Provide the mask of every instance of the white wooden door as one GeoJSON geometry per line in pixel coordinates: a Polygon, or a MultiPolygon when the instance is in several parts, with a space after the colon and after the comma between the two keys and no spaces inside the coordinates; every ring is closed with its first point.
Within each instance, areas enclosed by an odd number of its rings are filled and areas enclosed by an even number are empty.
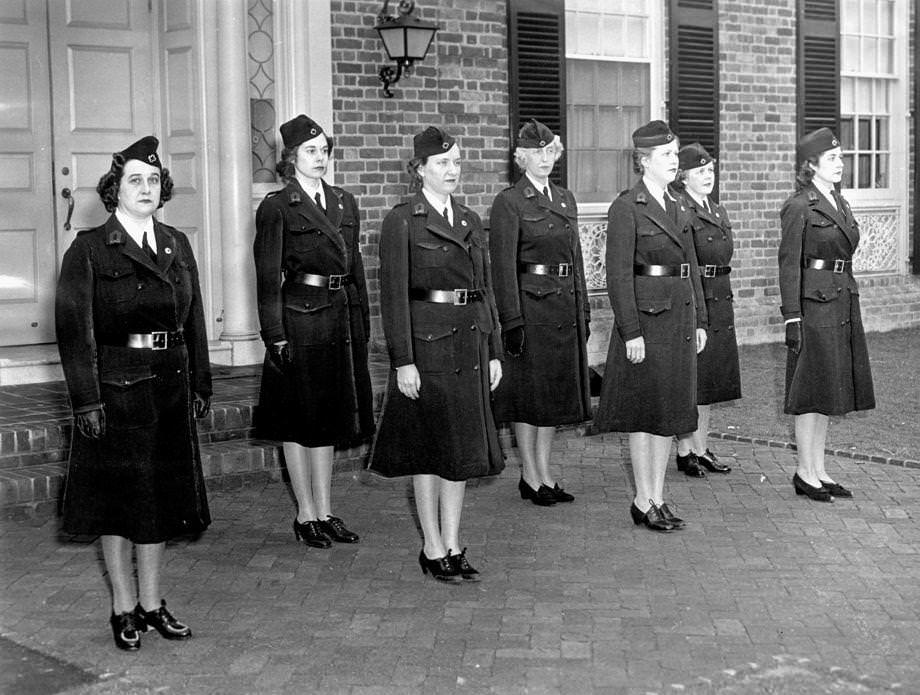
{"type": "Polygon", "coordinates": [[[1,156],[19,164],[19,173],[10,173],[0,160],[0,230],[4,250],[0,255],[0,345],[53,342],[53,295],[59,261],[78,231],[103,223],[107,215],[94,188],[109,166],[113,152],[154,131],[155,123],[151,8],[146,0],[47,0],[26,0],[22,3],[0,3],[0,49],[29,69],[22,72],[4,69],[0,80],[7,82],[0,94],[12,94],[16,109],[0,109],[1,156]]]}

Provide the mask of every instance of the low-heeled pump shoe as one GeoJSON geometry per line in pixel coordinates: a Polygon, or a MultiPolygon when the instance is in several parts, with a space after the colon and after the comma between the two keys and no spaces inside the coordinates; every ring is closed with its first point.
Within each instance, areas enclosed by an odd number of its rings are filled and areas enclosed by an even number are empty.
{"type": "Polygon", "coordinates": [[[448,556],[456,571],[461,576],[463,580],[471,582],[477,582],[481,581],[481,576],[478,570],[471,566],[466,556],[466,552],[467,548],[464,547],[462,551],[457,555],[452,555],[448,552],[448,556]]]}
{"type": "Polygon", "coordinates": [[[676,530],[685,527],[685,521],[673,514],[666,503],[662,503],[658,508],[665,520],[672,524],[676,530]]]}
{"type": "Polygon", "coordinates": [[[852,491],[837,483],[820,480],[822,485],[834,497],[850,498],[854,497],[852,491]]]}
{"type": "Polygon", "coordinates": [[[795,473],[792,480],[796,494],[806,496],[815,501],[828,502],[833,502],[833,497],[827,488],[822,486],[820,487],[811,486],[799,477],[797,473],[795,473]]]}
{"type": "Polygon", "coordinates": [[[518,487],[522,499],[528,499],[538,506],[550,506],[556,504],[556,499],[552,489],[544,485],[540,485],[539,489],[535,490],[531,487],[521,477],[518,487]]]}
{"type": "Polygon", "coordinates": [[[142,625],[145,632],[154,629],[163,637],[169,640],[186,640],[192,637],[191,629],[186,625],[175,618],[167,609],[165,600],[161,600],[160,608],[147,612],[139,603],[135,608],[134,613],[137,621],[142,625]]]}
{"type": "Polygon", "coordinates": [[[678,454],[676,457],[677,469],[681,472],[690,477],[695,477],[700,478],[705,477],[705,473],[703,469],[700,465],[696,454],[691,452],[684,456],[678,454]]]}
{"type": "Polygon", "coordinates": [[[113,633],[115,645],[120,649],[126,651],[137,651],[141,645],[141,635],[142,628],[134,612],[128,612],[119,614],[113,613],[110,618],[110,622],[113,633]]]}
{"type": "Polygon", "coordinates": [[[320,520],[319,524],[321,528],[332,540],[342,543],[354,543],[359,541],[359,536],[345,527],[344,523],[340,518],[328,515],[326,520],[320,520]]]}
{"type": "Polygon", "coordinates": [[[461,576],[458,569],[450,558],[450,554],[434,559],[427,558],[422,550],[419,555],[418,561],[424,575],[430,575],[435,579],[443,582],[452,583],[461,581],[461,576]]]}
{"type": "Polygon", "coordinates": [[[731,471],[731,467],[725,464],[721,463],[717,456],[707,449],[705,453],[700,455],[696,455],[698,463],[711,472],[727,474],[731,471]]]}
{"type": "Polygon", "coordinates": [[[643,525],[654,531],[665,532],[669,532],[674,530],[675,526],[662,515],[660,508],[652,504],[648,511],[642,512],[633,502],[630,508],[630,512],[635,525],[643,525]]]}
{"type": "Polygon", "coordinates": [[[323,529],[319,521],[315,520],[308,521],[304,523],[300,523],[294,518],[293,526],[295,537],[298,541],[303,540],[308,546],[326,549],[332,547],[332,540],[323,529]]]}
{"type": "Polygon", "coordinates": [[[558,503],[566,503],[574,501],[574,496],[567,492],[563,489],[559,487],[557,482],[551,490],[554,500],[558,503]]]}

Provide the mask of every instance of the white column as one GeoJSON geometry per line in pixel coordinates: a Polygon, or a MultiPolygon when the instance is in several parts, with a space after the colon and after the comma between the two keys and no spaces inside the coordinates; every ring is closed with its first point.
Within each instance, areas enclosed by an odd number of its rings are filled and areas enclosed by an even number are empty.
{"type": "Polygon", "coordinates": [[[252,252],[253,221],[251,204],[252,182],[250,139],[251,127],[250,122],[247,65],[247,0],[225,0],[217,6],[219,138],[216,142],[220,156],[220,174],[215,183],[220,187],[222,284],[223,302],[223,329],[219,340],[232,342],[233,364],[259,362],[262,355],[259,341],[255,291],[255,276],[252,252]]]}

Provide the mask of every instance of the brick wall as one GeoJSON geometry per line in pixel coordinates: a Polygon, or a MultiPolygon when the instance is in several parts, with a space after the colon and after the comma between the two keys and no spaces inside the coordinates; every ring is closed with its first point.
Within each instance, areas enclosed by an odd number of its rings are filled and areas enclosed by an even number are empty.
{"type": "MultiPolygon", "coordinates": [[[[462,178],[457,197],[486,219],[492,199],[508,182],[508,77],[505,3],[494,0],[426,0],[416,4],[415,16],[441,26],[427,57],[391,88],[395,97],[385,100],[377,74],[387,57],[374,27],[382,4],[379,0],[367,1],[333,0],[332,7],[333,98],[337,183],[355,194],[362,209],[362,250],[367,268],[375,346],[381,347],[383,338],[379,320],[378,247],[380,226],[387,212],[408,194],[408,177],[404,168],[411,154],[411,137],[429,125],[442,127],[458,138],[462,153],[462,178]]],[[[391,14],[397,3],[390,3],[391,14]]]]}

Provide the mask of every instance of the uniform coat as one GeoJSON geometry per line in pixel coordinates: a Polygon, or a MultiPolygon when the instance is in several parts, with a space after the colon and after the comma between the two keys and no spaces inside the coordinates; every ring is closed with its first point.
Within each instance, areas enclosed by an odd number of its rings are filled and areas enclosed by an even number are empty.
{"type": "Polygon", "coordinates": [[[106,432],[99,440],[83,437],[75,427],[63,502],[63,528],[70,534],[120,535],[136,543],[158,543],[180,534],[203,532],[210,522],[192,407],[192,393],[210,397],[211,377],[197,266],[189,242],[182,232],[154,220],[154,232],[158,249],[157,262],[150,259],[112,214],[105,225],[79,233],[64,256],[56,297],[56,329],[61,359],[74,413],[80,414],[104,407],[106,432]],[[185,344],[160,350],[127,348],[128,334],[181,330],[185,344]]]}
{"type": "Polygon", "coordinates": [[[783,319],[801,318],[803,334],[802,346],[798,354],[787,352],[785,412],[791,414],[816,413],[836,415],[875,407],[874,391],[859,303],[859,289],[849,265],[841,274],[829,269],[804,268],[808,259],[851,260],[859,241],[858,225],[846,201],[838,196],[839,212],[813,184],[805,187],[787,200],[781,210],[782,236],[778,257],[783,319]]]}
{"type": "Polygon", "coordinates": [[[297,443],[309,447],[353,445],[373,432],[372,392],[367,361],[367,344],[369,336],[369,306],[359,242],[359,213],[354,197],[343,189],[323,184],[327,210],[324,214],[295,180],[283,189],[267,195],[257,210],[254,250],[261,335],[267,346],[287,339],[294,363],[283,375],[267,355],[264,363],[256,427],[262,437],[297,443]],[[325,276],[350,274],[355,280],[338,290],[299,284],[284,278],[303,273],[325,276]]]}
{"type": "Polygon", "coordinates": [[[682,198],[678,199],[676,222],[664,211],[641,180],[634,188],[620,195],[609,208],[606,259],[608,292],[615,317],[595,425],[597,431],[645,432],[665,436],[693,432],[697,426],[697,380],[696,329],[708,326],[691,229],[692,216],[682,198]],[[689,264],[689,277],[652,277],[636,275],[634,265],[674,265],[689,264]],[[645,360],[633,365],[626,357],[625,341],[642,336],[645,343],[645,360]]]}
{"type": "Polygon", "coordinates": [[[383,221],[380,244],[381,313],[392,368],[378,434],[370,458],[370,469],[387,477],[430,473],[454,481],[501,473],[504,464],[490,403],[489,360],[502,356],[489,265],[480,219],[475,212],[453,200],[453,226],[418,193],[408,202],[396,206],[383,221]],[[409,288],[429,290],[483,289],[485,301],[470,301],[466,306],[409,300],[409,288]],[[417,367],[421,380],[418,400],[412,400],[398,391],[395,369],[411,363],[417,367]]]}
{"type": "MultiPolygon", "coordinates": [[[[729,274],[701,278],[708,319],[707,343],[703,351],[698,355],[698,404],[705,405],[741,398],[739,356],[734,324],[733,295],[729,274]]],[[[688,194],[683,197],[694,216],[692,224],[697,260],[702,272],[704,266],[730,266],[733,254],[733,237],[731,224],[724,207],[709,199],[709,210],[699,204],[688,194]]]]}
{"type": "Polygon", "coordinates": [[[590,315],[577,219],[577,205],[571,192],[550,183],[552,201],[537,191],[525,175],[515,185],[502,191],[493,202],[489,237],[493,282],[502,330],[523,326],[525,333],[524,353],[519,357],[507,355],[503,365],[503,378],[495,393],[495,414],[498,421],[524,422],[536,426],[551,426],[585,421],[590,418],[590,392],[586,345],[590,315]],[[521,273],[521,264],[558,265],[568,263],[572,273],[566,277],[521,273]]]}

